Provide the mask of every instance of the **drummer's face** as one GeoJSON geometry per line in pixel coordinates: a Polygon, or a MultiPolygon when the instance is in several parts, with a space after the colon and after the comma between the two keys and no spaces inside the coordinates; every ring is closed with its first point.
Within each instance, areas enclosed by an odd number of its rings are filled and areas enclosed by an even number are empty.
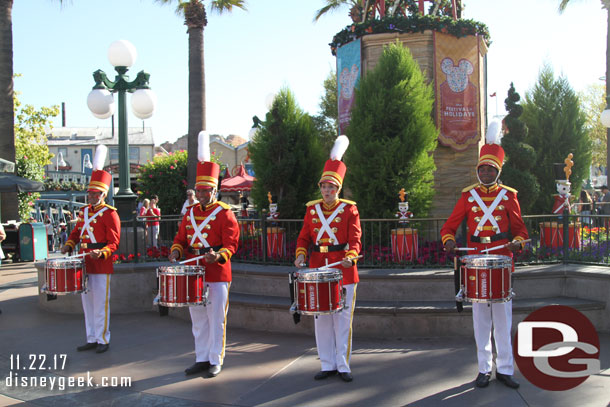
{"type": "Polygon", "coordinates": [[[212,202],[213,197],[214,199],[215,193],[215,189],[213,188],[207,188],[203,189],[197,189],[195,192],[197,199],[202,205],[206,205],[212,202]]]}
{"type": "Polygon", "coordinates": [[[96,205],[100,203],[104,196],[104,193],[98,190],[88,190],[87,200],[90,205],[96,205]]]}
{"type": "Polygon", "coordinates": [[[498,174],[498,170],[491,166],[487,165],[483,165],[478,168],[478,174],[479,178],[483,184],[488,185],[494,182],[495,181],[498,174]]]}
{"type": "Polygon", "coordinates": [[[326,182],[322,182],[320,185],[320,190],[323,200],[327,203],[331,203],[335,201],[337,199],[338,187],[330,183],[326,182]]]}

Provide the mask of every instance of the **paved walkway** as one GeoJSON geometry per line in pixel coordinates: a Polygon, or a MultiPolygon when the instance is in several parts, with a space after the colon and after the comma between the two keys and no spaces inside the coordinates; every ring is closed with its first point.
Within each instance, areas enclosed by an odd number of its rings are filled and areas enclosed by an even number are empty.
{"type": "Polygon", "coordinates": [[[228,329],[226,358],[223,372],[216,378],[186,377],[182,371],[194,362],[193,342],[189,323],[172,317],[161,318],[154,312],[112,315],[111,321],[112,339],[108,353],[76,352],[75,347],[85,342],[83,316],[51,313],[39,310],[35,270],[31,262],[15,265],[3,264],[0,269],[0,406],[248,406],[530,406],[589,406],[610,407],[610,334],[601,334],[601,371],[573,390],[561,392],[548,392],[533,386],[517,371],[515,376],[522,384],[516,392],[493,380],[486,389],[476,388],[473,383],[477,370],[474,340],[470,339],[433,338],[425,340],[359,339],[356,332],[352,359],[353,383],[344,383],[337,377],[315,382],[312,376],[319,370],[314,337],[290,334],[291,327],[287,325],[285,335],[238,329],[228,329]],[[123,377],[131,378],[130,387],[101,387],[106,380],[110,383],[123,377]],[[69,380],[87,380],[89,374],[95,387],[68,387],[69,380]],[[42,366],[52,367],[56,357],[58,368],[50,370],[29,369],[32,359],[38,367],[43,357],[47,359],[42,366]],[[16,376],[27,379],[30,385],[14,384],[16,376]],[[31,378],[47,381],[46,386],[32,385],[31,378]],[[22,370],[14,369],[18,355],[22,370]],[[13,383],[6,381],[12,373],[13,383]]]}

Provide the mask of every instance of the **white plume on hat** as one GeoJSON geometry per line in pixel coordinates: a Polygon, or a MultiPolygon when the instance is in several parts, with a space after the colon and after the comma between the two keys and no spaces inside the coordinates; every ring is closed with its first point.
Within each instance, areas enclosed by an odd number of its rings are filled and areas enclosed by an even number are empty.
{"type": "Polygon", "coordinates": [[[210,156],[209,136],[208,132],[201,130],[198,135],[198,158],[199,162],[209,162],[211,155],[210,156]]]}
{"type": "Polygon", "coordinates": [[[486,133],[486,144],[496,144],[500,145],[503,134],[502,133],[502,123],[500,120],[494,119],[488,125],[486,133]]]}
{"type": "Polygon", "coordinates": [[[104,145],[99,145],[96,149],[94,158],[92,163],[93,171],[103,170],[104,165],[107,155],[108,148],[104,145]]]}
{"type": "Polygon", "coordinates": [[[344,135],[340,135],[335,141],[334,145],[330,153],[330,158],[333,160],[341,160],[343,156],[349,145],[349,139],[344,135]]]}

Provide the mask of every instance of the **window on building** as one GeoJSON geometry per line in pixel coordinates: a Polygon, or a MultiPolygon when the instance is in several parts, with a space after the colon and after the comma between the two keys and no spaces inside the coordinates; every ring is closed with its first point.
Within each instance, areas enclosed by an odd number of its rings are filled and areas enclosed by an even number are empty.
{"type": "Polygon", "coordinates": [[[110,161],[118,161],[119,159],[119,153],[118,148],[110,148],[110,161]]]}
{"type": "Polygon", "coordinates": [[[139,147],[130,147],[129,150],[129,160],[139,162],[140,154],[139,147]]]}

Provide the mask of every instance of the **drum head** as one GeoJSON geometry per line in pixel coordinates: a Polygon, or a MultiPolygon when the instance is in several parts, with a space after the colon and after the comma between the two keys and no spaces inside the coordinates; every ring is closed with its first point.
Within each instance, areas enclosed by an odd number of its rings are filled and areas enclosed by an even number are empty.
{"type": "Polygon", "coordinates": [[[297,281],[310,281],[314,282],[337,281],[342,280],[342,271],[338,269],[331,269],[301,269],[296,272],[297,281]]]}
{"type": "Polygon", "coordinates": [[[499,255],[468,255],[460,257],[460,261],[464,263],[467,268],[497,268],[512,267],[512,260],[509,256],[499,255]]]}

